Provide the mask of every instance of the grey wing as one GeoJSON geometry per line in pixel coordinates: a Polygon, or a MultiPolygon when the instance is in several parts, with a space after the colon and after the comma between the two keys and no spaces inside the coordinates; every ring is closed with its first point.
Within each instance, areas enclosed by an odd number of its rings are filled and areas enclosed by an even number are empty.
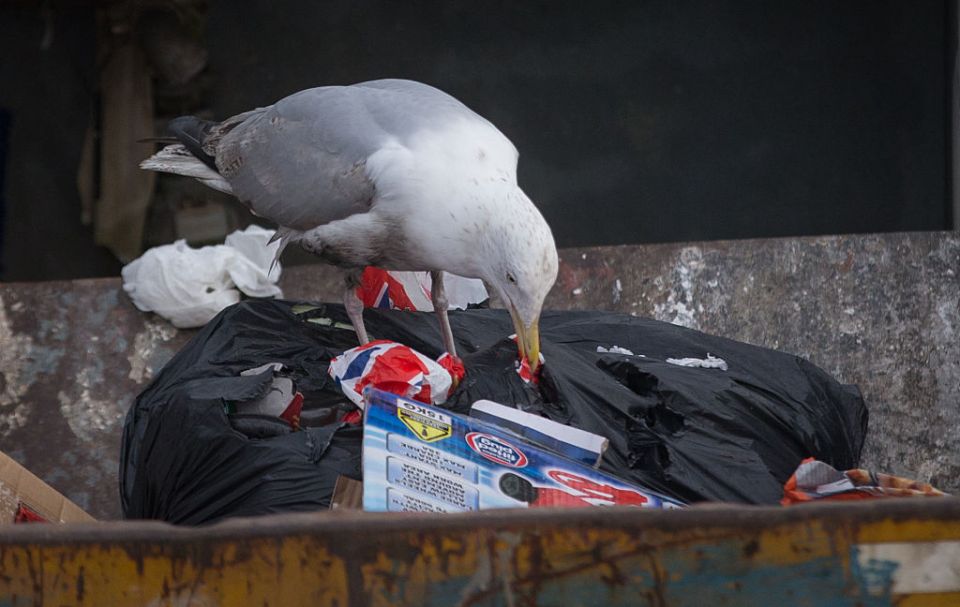
{"type": "Polygon", "coordinates": [[[376,192],[364,169],[367,159],[389,140],[404,144],[415,134],[425,129],[435,129],[457,120],[484,120],[456,99],[428,85],[406,80],[378,80],[351,85],[314,88],[296,93],[267,108],[252,111],[221,123],[219,130],[213,131],[203,147],[215,157],[219,172],[229,183],[233,192],[256,213],[286,227],[303,230],[369,210],[376,192]]]}
{"type": "Polygon", "coordinates": [[[366,160],[384,141],[385,133],[369,116],[366,110],[342,92],[342,87],[327,87],[297,93],[269,107],[247,113],[239,123],[231,119],[222,124],[233,124],[227,132],[219,132],[219,141],[205,141],[205,147],[212,147],[219,172],[230,184],[234,194],[257,214],[285,227],[304,230],[369,210],[376,190],[364,171],[366,160]]]}

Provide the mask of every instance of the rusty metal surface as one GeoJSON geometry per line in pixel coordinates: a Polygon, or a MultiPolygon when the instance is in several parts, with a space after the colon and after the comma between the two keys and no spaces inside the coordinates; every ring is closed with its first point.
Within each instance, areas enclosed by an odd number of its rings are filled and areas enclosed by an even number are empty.
{"type": "MultiPolygon", "coordinates": [[[[846,382],[858,384],[864,394],[872,417],[863,464],[926,481],[952,492],[960,489],[960,274],[960,236],[956,233],[923,233],[733,241],[562,250],[560,278],[548,301],[548,307],[614,310],[667,320],[719,335],[800,354],[846,382]]],[[[131,400],[194,332],[176,330],[162,319],[136,310],[122,291],[118,278],[67,282],[0,284],[0,448],[100,519],[120,517],[116,480],[120,425],[131,400]]],[[[298,266],[285,269],[281,284],[288,299],[340,301],[341,275],[327,266],[298,266]]]]}
{"type": "Polygon", "coordinates": [[[188,338],[161,319],[144,315],[133,307],[115,279],[0,285],[0,448],[97,518],[118,518],[120,514],[117,482],[120,433],[123,418],[132,399],[188,338]]]}
{"type": "Polygon", "coordinates": [[[790,508],[698,507],[683,511],[642,511],[630,508],[493,511],[442,516],[338,512],[239,519],[209,527],[177,528],[151,521],[64,526],[41,525],[0,527],[0,605],[254,605],[290,607],[298,605],[532,605],[767,606],[774,604],[805,606],[957,605],[960,594],[960,498],[919,498],[840,504],[819,504],[790,508]],[[915,557],[928,558],[924,569],[916,568],[915,557]]]}

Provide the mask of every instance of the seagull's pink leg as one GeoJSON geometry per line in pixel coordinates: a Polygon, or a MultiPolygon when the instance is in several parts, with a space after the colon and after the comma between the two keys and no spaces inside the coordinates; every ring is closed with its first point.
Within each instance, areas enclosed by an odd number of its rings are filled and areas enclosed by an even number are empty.
{"type": "Polygon", "coordinates": [[[431,300],[439,322],[445,349],[453,358],[457,357],[455,344],[447,312],[448,306],[448,301],[445,292],[443,282],[443,275],[441,271],[430,271],[432,284],[431,289],[431,300]]]}
{"type": "Polygon", "coordinates": [[[343,297],[343,301],[346,312],[354,328],[361,346],[367,344],[369,341],[363,320],[362,312],[364,307],[362,302],[356,292],[356,288],[359,283],[359,277],[351,273],[347,277],[347,285],[343,297]]]}

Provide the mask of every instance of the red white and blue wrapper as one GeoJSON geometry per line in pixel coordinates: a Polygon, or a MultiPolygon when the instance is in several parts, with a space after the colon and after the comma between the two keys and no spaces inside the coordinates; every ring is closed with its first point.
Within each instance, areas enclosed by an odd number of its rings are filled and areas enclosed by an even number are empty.
{"type": "Polygon", "coordinates": [[[377,340],[350,350],[331,360],[328,372],[346,396],[359,407],[363,407],[363,390],[369,386],[427,404],[441,404],[446,400],[453,384],[452,373],[456,373],[458,381],[463,375],[463,367],[461,362],[446,354],[438,362],[404,345],[387,340],[377,340]]]}
{"type": "Polygon", "coordinates": [[[819,500],[853,500],[895,497],[931,497],[947,495],[928,483],[862,469],[839,471],[828,464],[811,457],[803,460],[793,475],[789,478],[784,487],[784,495],[780,503],[785,506],[819,500]]]}
{"type": "MultiPolygon", "coordinates": [[[[389,271],[373,267],[367,267],[362,274],[360,283],[355,292],[366,308],[371,308],[404,310],[411,311],[432,311],[431,291],[432,281],[428,272],[389,271]]],[[[470,304],[478,304],[488,299],[488,294],[481,280],[464,278],[453,274],[444,273],[444,286],[449,309],[467,309],[470,304]]]]}
{"type": "MultiPolygon", "coordinates": [[[[535,374],[531,369],[529,361],[526,357],[522,357],[518,356],[518,360],[515,363],[515,370],[522,380],[527,384],[531,384],[535,386],[539,385],[539,370],[545,362],[544,356],[540,352],[538,355],[538,370],[535,374]]],[[[514,334],[509,337],[516,343],[518,343],[518,336],[514,334]]]]}
{"type": "Polygon", "coordinates": [[[378,268],[367,267],[362,274],[361,283],[356,289],[357,295],[366,308],[395,309],[411,311],[422,310],[432,310],[429,290],[425,289],[414,279],[409,279],[413,273],[407,273],[403,277],[378,268]]]}
{"type": "MultiPolygon", "coordinates": [[[[405,272],[389,271],[370,266],[362,274],[360,285],[356,289],[357,296],[366,308],[392,309],[410,311],[432,311],[430,274],[426,272],[405,272]]],[[[450,309],[466,309],[468,305],[481,303],[489,297],[482,281],[445,273],[444,284],[450,309]]],[[[525,383],[539,385],[539,373],[535,374],[531,371],[529,361],[519,358],[514,369],[525,383]]],[[[437,361],[459,380],[464,377],[464,369],[461,361],[445,353],[437,361]]],[[[359,391],[346,393],[356,403],[359,394],[371,382],[360,379],[357,383],[363,383],[359,391]]],[[[430,405],[430,401],[378,385],[380,389],[396,394],[409,396],[430,405]]],[[[538,363],[543,364],[545,358],[540,354],[538,363]]],[[[516,344],[517,336],[512,334],[511,338],[516,344]]],[[[370,381],[380,382],[379,377],[370,381]]]]}

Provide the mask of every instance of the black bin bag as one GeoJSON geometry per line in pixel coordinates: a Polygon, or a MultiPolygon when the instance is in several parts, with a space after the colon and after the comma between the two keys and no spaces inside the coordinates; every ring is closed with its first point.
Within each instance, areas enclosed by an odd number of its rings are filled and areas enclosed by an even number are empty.
{"type": "MultiPolygon", "coordinates": [[[[542,352],[546,360],[538,387],[525,383],[514,370],[517,351],[509,315],[503,310],[476,309],[449,313],[467,375],[444,406],[457,413],[467,413],[474,400],[490,399],[607,437],[610,441],[600,468],[627,481],[691,502],[706,500],[775,505],[782,495],[782,486],[804,457],[814,457],[839,469],[856,468],[866,432],[867,410],[856,386],[843,385],[805,359],[657,321],[609,312],[545,311],[541,320],[542,352]],[[708,355],[724,360],[727,369],[688,367],[666,361],[688,358],[706,359],[708,355]],[[634,354],[597,352],[615,345],[634,354]]],[[[120,488],[124,514],[130,518],[151,518],[186,524],[207,523],[227,517],[327,508],[338,476],[360,479],[361,429],[338,420],[353,407],[327,375],[328,360],[357,344],[342,305],[259,300],[242,302],[221,312],[178,353],[136,399],[126,416],[121,453],[120,488]],[[242,376],[240,372],[278,361],[305,396],[303,418],[308,428],[272,432],[266,419],[266,431],[252,431],[227,414],[229,403],[257,399],[269,388],[272,373],[242,376]]],[[[434,314],[372,310],[363,313],[370,338],[396,340],[434,358],[442,354],[442,343],[434,314]]]]}

